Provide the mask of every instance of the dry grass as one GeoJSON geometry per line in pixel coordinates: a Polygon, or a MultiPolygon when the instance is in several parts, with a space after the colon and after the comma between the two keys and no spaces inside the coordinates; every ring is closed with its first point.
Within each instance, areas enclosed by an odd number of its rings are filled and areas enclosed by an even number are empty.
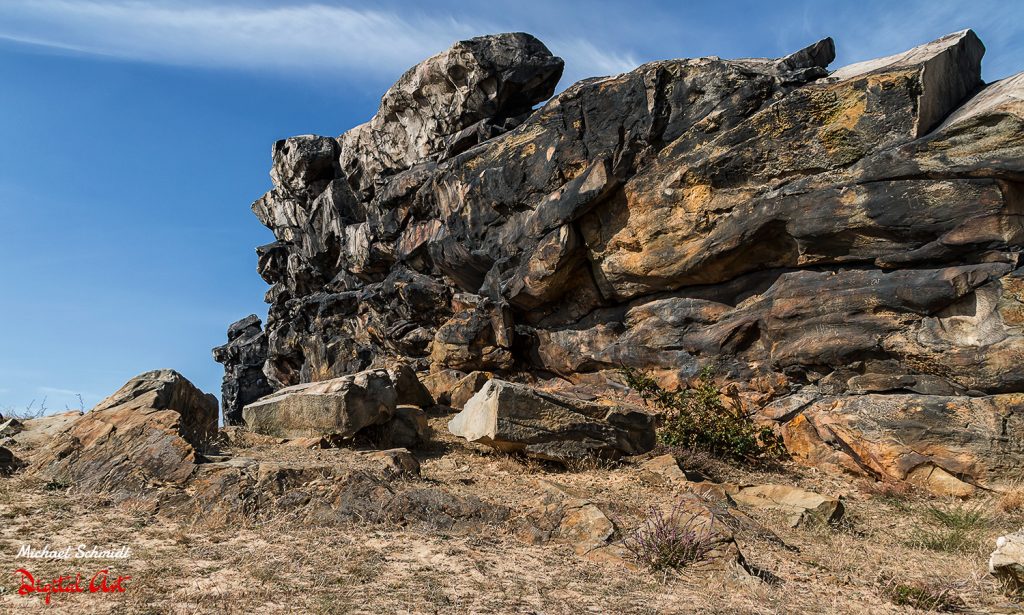
{"type": "MultiPolygon", "coordinates": [[[[902,613],[911,608],[988,612],[1012,608],[986,570],[986,559],[996,537],[1020,526],[1015,507],[1004,510],[1004,495],[990,494],[966,503],[935,500],[921,494],[883,491],[794,466],[766,476],[731,467],[719,470],[738,482],[786,482],[823,493],[844,494],[850,520],[844,524],[790,528],[782,515],[766,511],[749,512],[783,541],[755,536],[740,545],[749,564],[779,580],[769,584],[738,570],[707,572],[685,568],[676,576],[587,561],[563,544],[530,545],[520,540],[511,524],[462,534],[383,525],[312,526],[284,516],[266,520],[227,523],[217,519],[171,519],[154,513],[149,502],[119,504],[107,498],[77,494],[73,490],[50,490],[17,477],[0,481],[0,552],[7,567],[29,565],[37,575],[48,576],[104,565],[132,577],[124,594],[101,596],[81,594],[56,596],[46,612],[59,613],[568,613],[902,613]],[[21,544],[131,546],[133,555],[127,562],[46,562],[12,559],[21,544]],[[971,543],[963,548],[935,550],[907,539],[922,528],[965,532],[971,543]]],[[[567,470],[514,456],[482,453],[451,445],[443,454],[422,457],[424,480],[456,493],[475,495],[520,513],[543,493],[541,481],[556,482],[588,496],[625,527],[635,527],[652,506],[672,504],[679,488],[647,483],[635,463],[585,465],[567,470]]],[[[39,596],[17,596],[14,575],[0,575],[0,613],[41,610],[39,596]]],[[[329,452],[295,450],[287,454],[325,455],[329,452]]]]}
{"type": "Polygon", "coordinates": [[[964,610],[965,604],[959,594],[957,585],[941,579],[925,581],[919,580],[906,582],[902,581],[892,574],[884,573],[879,575],[879,593],[895,605],[908,607],[918,610],[932,612],[958,612],[964,610]]]}
{"type": "Polygon", "coordinates": [[[1003,515],[1020,516],[1024,515],[1024,489],[1019,486],[1015,486],[1001,494],[996,504],[996,510],[1003,515]]]}

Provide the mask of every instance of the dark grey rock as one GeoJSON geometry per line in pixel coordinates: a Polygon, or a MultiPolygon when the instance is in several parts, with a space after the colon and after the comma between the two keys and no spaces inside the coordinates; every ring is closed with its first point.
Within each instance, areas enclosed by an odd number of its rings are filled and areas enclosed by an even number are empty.
{"type": "Polygon", "coordinates": [[[223,423],[228,426],[242,424],[242,410],[245,406],[274,391],[263,372],[263,367],[268,355],[266,334],[262,330],[260,319],[255,315],[251,315],[229,326],[228,332],[228,343],[212,350],[214,359],[225,366],[225,373],[222,389],[222,403],[223,423]]]}

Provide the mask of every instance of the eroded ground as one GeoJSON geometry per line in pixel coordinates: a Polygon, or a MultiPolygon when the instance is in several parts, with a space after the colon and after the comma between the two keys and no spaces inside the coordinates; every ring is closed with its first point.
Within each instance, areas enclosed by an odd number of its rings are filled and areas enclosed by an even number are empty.
{"type": "MultiPolygon", "coordinates": [[[[765,582],[738,568],[657,574],[615,559],[598,563],[579,556],[572,545],[558,540],[532,545],[523,537],[523,520],[553,483],[595,503],[617,526],[611,545],[639,524],[650,507],[669,505],[686,487],[641,469],[643,459],[562,470],[529,460],[465,448],[444,431],[444,417],[434,417],[434,442],[420,453],[421,478],[401,478],[510,508],[503,522],[442,530],[385,523],[312,524],[285,513],[258,520],[189,519],[161,514],[138,502],[75,493],[73,486],[37,484],[20,475],[0,480],[1,611],[89,613],[734,613],[876,613],[913,611],[912,607],[893,603],[919,600],[913,587],[938,597],[925,605],[969,612],[1019,612],[1019,608],[987,573],[986,562],[996,537],[1019,528],[1024,520],[1024,499],[1016,494],[986,494],[966,502],[938,499],[787,465],[757,473],[699,458],[684,460],[683,466],[731,483],[781,483],[843,498],[847,514],[837,525],[807,524],[793,529],[779,512],[757,509],[746,511],[777,537],[750,535],[736,538],[749,565],[770,572],[765,582]],[[47,607],[40,595],[19,596],[17,568],[27,568],[39,579],[79,572],[87,575],[108,566],[112,575],[130,575],[124,594],[55,594],[47,607]],[[15,557],[25,542],[35,547],[77,545],[132,548],[130,560],[42,561],[15,557]],[[953,513],[946,525],[935,511],[953,513]]],[[[280,445],[224,451],[233,456],[346,462],[353,452],[343,449],[314,450],[280,445]]]]}

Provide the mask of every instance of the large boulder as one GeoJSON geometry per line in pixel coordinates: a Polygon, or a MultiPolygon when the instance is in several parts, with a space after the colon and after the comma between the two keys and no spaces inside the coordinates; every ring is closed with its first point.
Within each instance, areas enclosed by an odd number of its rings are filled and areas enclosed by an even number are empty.
{"type": "Polygon", "coordinates": [[[203,393],[177,372],[170,370],[159,370],[144,373],[134,378],[87,413],[69,422],[49,422],[49,427],[59,426],[46,443],[33,451],[28,459],[32,472],[58,484],[65,484],[82,490],[139,494],[163,485],[182,485],[188,480],[205,451],[213,445],[217,430],[217,402],[214,396],[203,393]]]}
{"type": "Polygon", "coordinates": [[[653,416],[636,407],[620,405],[603,405],[541,391],[525,385],[493,378],[465,404],[465,408],[448,423],[450,432],[471,442],[483,444],[502,451],[521,452],[533,457],[561,462],[593,456],[614,457],[644,453],[653,448],[656,442],[653,416]]]}
{"type": "Polygon", "coordinates": [[[106,410],[115,409],[126,411],[143,409],[172,410],[180,414],[181,428],[186,439],[194,445],[199,446],[217,430],[218,403],[214,396],[201,391],[179,373],[169,369],[163,369],[143,373],[131,379],[117,391],[97,404],[89,413],[101,413],[106,410]]]}
{"type": "Polygon", "coordinates": [[[398,395],[391,377],[385,369],[365,371],[339,378],[287,387],[248,405],[243,410],[243,419],[246,426],[256,433],[284,438],[299,438],[329,436],[351,439],[362,429],[388,422],[395,413],[398,395]]]}

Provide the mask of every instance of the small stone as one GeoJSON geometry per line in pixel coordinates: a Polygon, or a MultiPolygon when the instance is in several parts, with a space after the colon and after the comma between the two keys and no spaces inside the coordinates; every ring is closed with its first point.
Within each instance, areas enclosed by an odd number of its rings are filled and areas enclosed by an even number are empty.
{"type": "Polygon", "coordinates": [[[397,407],[395,413],[391,419],[382,425],[367,428],[364,432],[370,441],[377,447],[414,449],[427,441],[429,434],[429,427],[425,411],[421,407],[404,405],[397,407]]]}
{"type": "Polygon", "coordinates": [[[369,452],[363,454],[369,459],[379,462],[384,469],[385,474],[392,477],[409,476],[418,476],[420,473],[420,465],[417,459],[407,450],[403,448],[397,448],[386,450],[369,452]]]}
{"type": "Polygon", "coordinates": [[[998,537],[996,543],[996,549],[991,553],[989,561],[989,572],[997,578],[1008,585],[1011,590],[1018,590],[1024,587],[1024,533],[1018,532],[998,537]]]}
{"type": "Polygon", "coordinates": [[[421,382],[411,367],[403,363],[387,370],[391,378],[397,395],[396,403],[400,405],[409,405],[424,408],[429,408],[435,404],[435,400],[431,393],[421,382]]]}
{"type": "Polygon", "coordinates": [[[644,462],[639,468],[662,479],[668,480],[671,483],[685,483],[689,481],[673,455],[666,454],[654,458],[644,462]]]}
{"type": "Polygon", "coordinates": [[[0,421],[0,437],[11,437],[22,431],[24,428],[23,424],[18,420],[14,418],[10,418],[5,420],[0,421]]]}
{"type": "Polygon", "coordinates": [[[440,369],[421,376],[420,378],[421,382],[434,398],[438,404],[451,406],[451,392],[460,381],[467,376],[465,373],[457,370],[449,369],[440,369]]]}
{"type": "Polygon", "coordinates": [[[455,409],[462,410],[467,402],[490,380],[492,374],[488,372],[478,371],[474,371],[460,380],[452,387],[450,397],[450,406],[455,409]]]}
{"type": "Polygon", "coordinates": [[[16,457],[12,451],[4,446],[0,446],[0,476],[6,476],[13,473],[25,465],[23,461],[16,457]]]}

